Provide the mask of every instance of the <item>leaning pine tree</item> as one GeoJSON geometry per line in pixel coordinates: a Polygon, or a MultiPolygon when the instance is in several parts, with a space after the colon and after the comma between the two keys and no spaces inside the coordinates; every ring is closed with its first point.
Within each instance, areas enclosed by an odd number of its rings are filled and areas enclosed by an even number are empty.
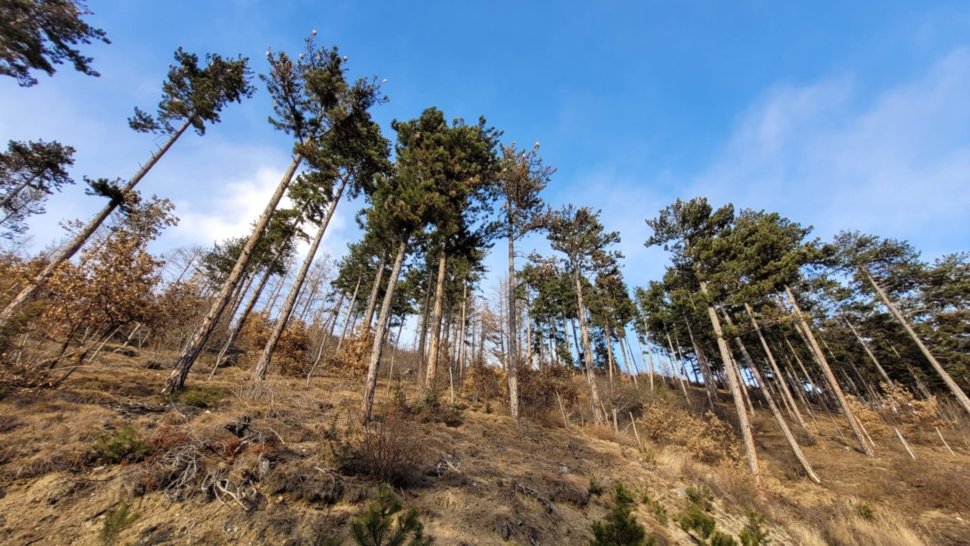
{"type": "Polygon", "coordinates": [[[346,78],[345,58],[340,56],[335,48],[325,49],[316,47],[312,36],[306,40],[306,51],[294,62],[285,54],[267,54],[271,67],[270,75],[264,77],[273,100],[276,117],[270,117],[271,124],[295,138],[294,154],[290,164],[256,224],[233,269],[200,325],[176,362],[173,370],[165,384],[162,392],[172,392],[181,389],[195,361],[200,354],[228,304],[247,267],[252,254],[262,237],[272,215],[294,176],[305,155],[321,137],[345,124],[357,122],[360,115],[381,99],[377,82],[361,79],[351,85],[346,78]]]}
{"type": "Polygon", "coordinates": [[[330,132],[320,139],[317,148],[307,157],[314,168],[311,172],[301,176],[290,190],[290,196],[302,211],[305,218],[318,226],[304,260],[290,288],[288,296],[279,312],[273,329],[253,372],[253,380],[264,379],[274,351],[292,313],[316,253],[341,197],[346,192],[353,198],[362,192],[370,194],[376,181],[389,170],[389,142],[381,135],[379,126],[364,112],[356,124],[346,123],[339,130],[330,132]]]}
{"type": "Polygon", "coordinates": [[[198,57],[179,48],[175,54],[176,64],[172,65],[163,86],[163,98],[154,117],[137,108],[129,123],[134,130],[168,135],[167,140],[123,186],[102,179],[92,183],[92,190],[109,198],[109,202],[64,245],[53,254],[44,268],[34,276],[0,313],[0,331],[4,331],[17,310],[30,299],[59,266],[73,257],[115,210],[124,204],[135,187],[191,125],[200,135],[205,134],[206,124],[219,123],[221,110],[230,102],[239,102],[253,94],[247,58],[227,59],[215,54],[207,54],[205,66],[200,67],[198,57]]]}

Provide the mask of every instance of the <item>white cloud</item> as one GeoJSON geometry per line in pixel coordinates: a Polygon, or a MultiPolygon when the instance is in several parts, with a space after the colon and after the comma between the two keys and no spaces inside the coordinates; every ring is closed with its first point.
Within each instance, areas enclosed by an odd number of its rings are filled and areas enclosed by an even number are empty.
{"type": "Polygon", "coordinates": [[[777,210],[797,221],[814,225],[823,237],[843,229],[857,229],[907,239],[931,256],[967,248],[970,237],[970,223],[965,220],[970,207],[970,78],[970,51],[960,48],[943,57],[916,78],[868,96],[847,78],[834,78],[804,86],[785,85],[774,88],[745,112],[713,164],[691,182],[688,195],[705,195],[719,203],[730,201],[738,207],[777,210]]]}

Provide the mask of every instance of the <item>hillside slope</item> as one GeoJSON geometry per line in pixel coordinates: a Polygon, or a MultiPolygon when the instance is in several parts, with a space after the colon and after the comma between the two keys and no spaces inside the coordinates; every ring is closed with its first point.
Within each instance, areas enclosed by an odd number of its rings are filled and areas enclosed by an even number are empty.
{"type": "Polygon", "coordinates": [[[817,442],[804,448],[824,483],[819,487],[802,478],[770,416],[755,415],[756,439],[766,474],[757,488],[736,459],[707,464],[688,447],[652,441],[650,417],[661,407],[680,412],[675,392],[641,396],[652,409],[632,426],[629,417],[617,420],[618,430],[582,425],[574,415],[566,429],[559,409],[513,422],[500,400],[474,402],[460,395],[454,408],[446,391],[435,403],[419,402],[409,383],[393,389],[382,380],[377,406],[383,420],[364,431],[355,426],[361,380],[327,371],[311,380],[273,378],[253,393],[245,369],[226,368],[204,383],[205,367],[189,380],[192,388],[171,400],[157,393],[167,372],[141,355],[108,354],[98,364],[80,369],[60,389],[4,389],[0,398],[0,542],[7,544],[321,544],[324,537],[351,544],[350,525],[374,498],[381,475],[394,483],[407,508],[417,508],[426,531],[439,544],[586,544],[591,537],[590,525],[608,514],[615,484],[623,483],[638,499],[635,516],[660,545],[700,543],[677,523],[698,491],[711,490],[717,529],[737,536],[745,526],[749,511],[762,515],[772,544],[969,544],[970,538],[970,452],[964,430],[946,429],[952,456],[931,430],[907,434],[917,459],[913,461],[893,434],[874,433],[878,457],[869,460],[846,444],[833,416],[816,411],[817,442]],[[391,456],[375,469],[373,460],[391,456]]]}

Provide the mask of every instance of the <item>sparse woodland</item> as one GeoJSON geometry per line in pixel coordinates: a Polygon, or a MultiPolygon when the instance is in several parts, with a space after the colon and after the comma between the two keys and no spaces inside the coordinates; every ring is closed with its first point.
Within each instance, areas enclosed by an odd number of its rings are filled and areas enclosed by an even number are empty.
{"type": "MultiPolygon", "coordinates": [[[[66,240],[37,255],[22,251],[28,220],[71,183],[75,148],[55,140],[8,143],[0,162],[0,387],[0,542],[12,544],[493,544],[966,544],[970,526],[970,253],[955,253],[927,263],[909,243],[848,230],[824,241],[796,219],[694,197],[645,214],[642,232],[621,234],[668,252],[664,277],[639,287],[626,284],[618,233],[604,228],[604,212],[573,203],[555,208],[542,195],[556,177],[536,146],[522,146],[486,120],[453,119],[433,106],[384,132],[371,116],[386,101],[379,77],[351,78],[344,54],[312,33],[301,51],[269,51],[262,60],[176,50],[155,112],[134,108],[131,129],[161,136],[138,172],[83,182],[104,206],[93,218],[67,222],[66,240]],[[204,248],[183,248],[155,256],[146,247],[178,222],[178,211],[151,182],[151,168],[188,132],[218,132],[221,112],[246,106],[256,92],[272,96],[271,125],[293,141],[291,162],[280,166],[280,182],[248,234],[204,248]],[[338,261],[317,252],[336,209],[363,202],[356,216],[362,235],[338,261]],[[499,287],[487,286],[484,260],[489,251],[508,256],[499,287]]],[[[15,78],[24,92],[63,63],[96,77],[82,46],[108,37],[83,21],[89,12],[76,0],[0,1],[0,75],[15,78]]]]}

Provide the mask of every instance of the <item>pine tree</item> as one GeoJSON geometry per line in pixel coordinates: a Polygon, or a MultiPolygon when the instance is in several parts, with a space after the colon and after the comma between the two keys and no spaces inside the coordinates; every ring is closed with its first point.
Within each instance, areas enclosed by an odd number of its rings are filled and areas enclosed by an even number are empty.
{"type": "Polygon", "coordinates": [[[46,198],[66,185],[75,183],[66,170],[73,165],[74,148],[57,142],[31,141],[27,142],[9,141],[6,153],[0,153],[0,231],[0,237],[10,238],[25,232],[27,228],[25,224],[27,217],[45,213],[44,202],[46,198]]]}
{"type": "Polygon", "coordinates": [[[128,196],[135,187],[187,129],[190,125],[202,136],[208,124],[219,123],[221,110],[231,102],[240,102],[251,95],[253,90],[249,83],[248,59],[242,57],[227,60],[216,54],[207,54],[205,66],[200,67],[198,57],[179,48],[175,54],[176,64],[170,67],[167,79],[163,84],[163,97],[155,118],[136,108],[135,116],[129,122],[136,131],[149,131],[168,135],[167,140],[123,186],[101,179],[90,183],[93,192],[108,198],[108,203],[81,229],[49,258],[47,265],[31,279],[0,313],[0,330],[4,329],[19,308],[26,303],[59,266],[74,256],[116,209],[123,206],[128,196]]]}
{"type": "Polygon", "coordinates": [[[171,392],[181,389],[191,369],[227,306],[236,287],[240,281],[254,250],[263,236],[271,217],[305,156],[312,155],[320,139],[332,132],[341,134],[347,126],[356,127],[370,107],[384,99],[379,93],[379,84],[372,80],[361,79],[352,84],[346,78],[346,58],[341,56],[335,48],[326,49],[317,47],[312,36],[306,39],[306,50],[294,61],[284,53],[275,54],[268,50],[267,57],[271,66],[270,75],[264,77],[273,100],[274,116],[269,120],[272,125],[293,137],[295,141],[293,158],[259,218],[233,269],[200,325],[176,362],[173,370],[162,391],[171,392]]]}
{"type": "Polygon", "coordinates": [[[56,72],[55,65],[71,63],[77,71],[90,76],[100,76],[91,66],[92,58],[85,56],[73,46],[97,42],[110,43],[104,31],[88,24],[81,18],[92,13],[82,0],[5,0],[0,3],[0,75],[14,77],[22,87],[34,86],[38,80],[31,75],[31,70],[39,70],[51,76],[56,72]]]}
{"type": "Polygon", "coordinates": [[[517,284],[515,266],[515,241],[532,231],[543,226],[545,219],[543,202],[539,194],[546,186],[555,170],[544,165],[538,154],[538,143],[529,151],[519,151],[514,144],[503,147],[501,164],[498,179],[499,191],[504,199],[505,227],[508,244],[508,299],[511,310],[508,314],[509,346],[508,378],[510,405],[510,414],[517,420],[519,416],[519,401],[517,375],[519,354],[515,306],[517,298],[517,284]]]}
{"type": "Polygon", "coordinates": [[[623,255],[609,247],[620,242],[619,234],[615,232],[607,232],[599,220],[599,211],[595,212],[585,207],[577,209],[569,205],[554,213],[550,218],[548,238],[553,249],[564,254],[566,265],[572,276],[577,300],[577,310],[580,326],[587,377],[591,392],[591,402],[594,422],[602,423],[605,418],[595,378],[595,373],[588,321],[588,309],[584,301],[583,282],[586,275],[593,275],[613,266],[623,255]]]}

